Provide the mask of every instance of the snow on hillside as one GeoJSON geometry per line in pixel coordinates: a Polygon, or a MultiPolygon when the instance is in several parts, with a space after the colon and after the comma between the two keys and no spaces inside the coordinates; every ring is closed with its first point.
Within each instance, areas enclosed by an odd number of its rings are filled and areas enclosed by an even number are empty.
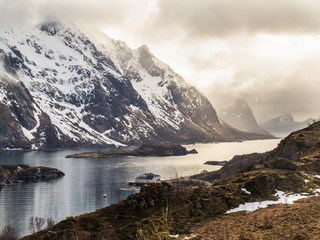
{"type": "Polygon", "coordinates": [[[220,122],[210,102],[197,90],[188,84],[168,66],[152,55],[146,45],[134,50],[130,49],[124,42],[116,41],[106,37],[103,45],[94,43],[73,25],[67,25],[55,22],[49,22],[36,26],[12,25],[0,22],[0,56],[4,70],[0,77],[0,107],[11,114],[4,116],[3,123],[10,121],[11,125],[0,140],[0,148],[14,146],[18,140],[23,147],[44,148],[76,147],[83,146],[136,144],[152,142],[206,142],[216,140],[234,140],[251,138],[220,122]],[[15,132],[15,137],[8,132],[15,132]]]}
{"type": "MultiPolygon", "coordinates": [[[[41,108],[42,111],[49,115],[52,122],[61,132],[75,141],[80,141],[79,135],[83,135],[85,129],[93,134],[87,135],[89,141],[104,141],[110,144],[118,144],[118,143],[95,131],[82,121],[84,111],[83,106],[72,103],[73,96],[79,97],[84,96],[84,98],[78,100],[83,103],[87,95],[92,91],[93,85],[86,82],[92,79],[91,75],[99,75],[100,73],[93,68],[90,63],[96,63],[97,61],[93,56],[91,46],[86,44],[87,39],[84,35],[76,31],[69,29],[65,30],[60,24],[56,25],[48,26],[48,30],[52,35],[45,32],[36,27],[6,27],[2,24],[0,34],[1,36],[0,47],[6,55],[10,55],[14,52],[18,53],[25,66],[22,71],[18,72],[19,78],[29,90],[33,97],[41,108]],[[79,125],[83,130],[78,129],[75,125],[79,125]],[[52,108],[58,103],[59,108],[52,108]]],[[[109,73],[115,74],[119,77],[121,75],[108,66],[104,65],[104,70],[109,73]]],[[[34,129],[28,132],[25,128],[24,131],[30,140],[34,129]]],[[[34,113],[38,119],[39,111],[34,113]]]]}

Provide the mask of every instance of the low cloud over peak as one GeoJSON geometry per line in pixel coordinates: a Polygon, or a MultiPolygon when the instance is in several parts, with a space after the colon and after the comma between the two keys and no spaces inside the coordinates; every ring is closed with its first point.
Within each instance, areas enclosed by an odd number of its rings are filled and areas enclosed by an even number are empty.
{"type": "Polygon", "coordinates": [[[318,10],[320,7],[320,2],[313,0],[297,0],[293,1],[289,0],[271,0],[267,1],[245,0],[244,1],[230,0],[219,1],[205,0],[196,1],[190,0],[177,0],[173,2],[170,0],[163,0],[158,2],[159,11],[155,21],[156,25],[163,26],[173,25],[177,28],[184,29],[189,35],[201,37],[205,37],[212,36],[212,37],[223,36],[231,34],[259,32],[276,33],[299,33],[320,32],[320,16],[318,10]]]}
{"type": "Polygon", "coordinates": [[[50,16],[54,16],[62,21],[67,20],[73,22],[77,27],[92,30],[96,28],[103,30],[111,37],[125,41],[129,46],[135,48],[146,43],[152,53],[170,66],[187,80],[202,90],[212,102],[214,106],[234,96],[240,96],[246,98],[256,114],[273,116],[289,111],[299,118],[316,117],[320,115],[320,103],[319,98],[320,86],[318,78],[320,71],[318,65],[320,58],[320,1],[314,0],[271,0],[267,1],[247,0],[195,0],[119,0],[115,1],[107,0],[13,0],[9,1],[0,0],[0,18],[13,24],[24,22],[38,23],[50,16]]]}

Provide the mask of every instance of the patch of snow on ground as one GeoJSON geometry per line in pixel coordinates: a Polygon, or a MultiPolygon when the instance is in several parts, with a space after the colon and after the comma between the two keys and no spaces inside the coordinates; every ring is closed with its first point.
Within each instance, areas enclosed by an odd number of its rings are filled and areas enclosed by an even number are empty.
{"type": "Polygon", "coordinates": [[[0,91],[0,101],[3,101],[4,97],[5,99],[6,94],[1,88],[0,91]]]}
{"type": "Polygon", "coordinates": [[[274,196],[278,196],[278,200],[269,200],[258,202],[253,202],[242,204],[239,205],[239,207],[232,209],[231,209],[226,212],[227,214],[230,213],[241,211],[254,211],[260,208],[264,208],[268,207],[268,205],[284,203],[282,204],[291,204],[295,201],[300,199],[308,197],[310,195],[304,194],[286,194],[282,191],[277,191],[274,196]]]}
{"type": "Polygon", "coordinates": [[[10,151],[20,151],[24,149],[20,148],[11,148],[7,147],[7,148],[3,150],[10,151]]]}
{"type": "Polygon", "coordinates": [[[130,107],[133,112],[136,111],[140,111],[140,108],[131,104],[129,107],[130,107]]]}
{"type": "Polygon", "coordinates": [[[171,237],[178,238],[179,236],[179,234],[175,234],[177,235],[168,235],[171,237]]]}
{"type": "Polygon", "coordinates": [[[219,135],[223,135],[217,130],[215,130],[217,129],[213,127],[213,130],[219,134],[219,135]]]}
{"type": "Polygon", "coordinates": [[[183,239],[191,239],[195,237],[196,237],[196,235],[192,233],[190,236],[187,236],[183,239]]]}
{"type": "Polygon", "coordinates": [[[242,188],[240,189],[246,193],[251,195],[251,192],[247,190],[245,189],[247,188],[242,188]]]}
{"type": "Polygon", "coordinates": [[[31,141],[34,137],[31,132],[32,131],[30,131],[23,127],[21,127],[24,135],[27,139],[31,141]]]}
{"type": "MultiPolygon", "coordinates": [[[[193,234],[193,232],[190,236],[186,236],[182,239],[191,239],[197,236],[195,235],[197,234],[193,234]]],[[[175,234],[177,235],[169,235],[170,237],[177,238],[179,237],[179,234],[175,234]]]]}

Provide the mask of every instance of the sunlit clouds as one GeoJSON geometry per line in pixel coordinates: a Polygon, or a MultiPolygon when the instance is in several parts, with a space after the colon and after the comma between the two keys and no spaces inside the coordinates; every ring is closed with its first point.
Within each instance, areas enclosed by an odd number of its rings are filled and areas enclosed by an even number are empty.
{"type": "MultiPolygon", "coordinates": [[[[14,0],[10,1],[0,0],[0,16],[11,21],[29,21],[34,23],[41,22],[44,18],[53,17],[74,22],[78,26],[89,31],[98,28],[113,38],[125,41],[131,48],[136,48],[143,44],[148,45],[149,49],[156,56],[169,65],[189,82],[202,90],[216,108],[226,102],[230,102],[233,97],[245,97],[252,107],[257,117],[274,116],[290,112],[299,120],[310,117],[318,117],[320,113],[320,79],[320,69],[318,65],[320,58],[320,2],[315,0],[271,0],[267,1],[247,0],[197,0],[134,0],[130,1],[122,0],[113,1],[109,0],[70,0],[66,1],[32,0],[14,0]]],[[[103,42],[103,38],[98,41],[103,42]]]]}

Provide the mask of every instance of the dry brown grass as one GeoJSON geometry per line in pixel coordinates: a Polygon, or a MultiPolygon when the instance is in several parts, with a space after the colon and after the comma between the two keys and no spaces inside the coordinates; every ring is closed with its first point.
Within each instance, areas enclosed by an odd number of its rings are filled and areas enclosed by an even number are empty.
{"type": "MultiPolygon", "coordinates": [[[[310,197],[312,198],[302,199],[291,205],[283,204],[274,205],[265,209],[260,209],[251,213],[241,212],[224,215],[214,220],[206,222],[202,227],[197,227],[191,230],[197,235],[194,239],[230,240],[241,239],[262,239],[260,240],[269,239],[271,240],[276,239],[313,239],[320,239],[320,197],[310,197]]],[[[183,239],[185,237],[180,235],[179,239],[183,239]]]]}

